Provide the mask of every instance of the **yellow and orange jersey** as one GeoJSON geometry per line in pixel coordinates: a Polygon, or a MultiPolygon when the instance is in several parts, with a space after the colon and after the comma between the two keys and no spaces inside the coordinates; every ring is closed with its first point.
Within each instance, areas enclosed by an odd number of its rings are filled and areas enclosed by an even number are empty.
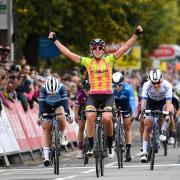
{"type": "Polygon", "coordinates": [[[81,65],[85,66],[87,70],[89,76],[90,86],[90,94],[112,94],[112,76],[113,62],[116,60],[114,56],[113,55],[110,55],[106,56],[101,58],[103,59],[99,60],[95,60],[94,58],[84,57],[81,58],[81,65]]]}

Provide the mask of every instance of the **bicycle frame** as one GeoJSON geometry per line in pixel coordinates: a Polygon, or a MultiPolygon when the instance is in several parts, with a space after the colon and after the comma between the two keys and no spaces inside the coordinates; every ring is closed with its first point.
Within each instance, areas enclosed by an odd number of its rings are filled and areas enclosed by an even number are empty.
{"type": "Polygon", "coordinates": [[[159,130],[159,126],[158,122],[159,116],[155,114],[153,118],[153,124],[151,129],[150,138],[150,145],[152,148],[153,136],[153,130],[156,129],[157,129],[157,136],[158,134],[157,139],[157,148],[161,147],[160,146],[160,140],[159,136],[160,136],[159,130]]]}

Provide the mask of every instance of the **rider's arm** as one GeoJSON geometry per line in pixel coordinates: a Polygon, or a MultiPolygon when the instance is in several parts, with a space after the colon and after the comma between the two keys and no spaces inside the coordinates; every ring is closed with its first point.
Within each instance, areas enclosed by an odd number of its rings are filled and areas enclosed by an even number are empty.
{"type": "Polygon", "coordinates": [[[170,112],[174,111],[173,110],[172,97],[173,93],[172,92],[172,86],[169,82],[167,83],[168,89],[166,93],[166,110],[170,112]]]}
{"type": "Polygon", "coordinates": [[[70,114],[70,112],[68,104],[68,97],[66,88],[63,86],[62,85],[59,92],[61,96],[61,103],[63,107],[65,112],[69,114],[70,114]]]}
{"type": "Polygon", "coordinates": [[[142,91],[141,102],[141,112],[146,109],[146,105],[148,97],[147,91],[148,91],[149,82],[145,82],[147,83],[144,83],[142,91]]]}
{"type": "MultiPolygon", "coordinates": [[[[62,44],[61,44],[59,40],[55,39],[54,38],[54,43],[58,48],[61,52],[63,54],[73,61],[77,63],[80,63],[81,58],[82,57],[72,52],[62,44]]],[[[54,32],[50,32],[49,36],[48,37],[49,39],[53,39],[53,36],[55,36],[55,33],[54,32]]]]}
{"type": "MultiPolygon", "coordinates": [[[[139,36],[135,33],[136,34],[133,34],[131,38],[123,44],[123,46],[118,49],[114,54],[114,56],[116,59],[123,55],[127,50],[133,46],[136,41],[138,37],[139,36]]],[[[136,30],[137,31],[139,31],[139,33],[142,33],[143,31],[142,27],[140,26],[138,26],[136,30]]]]}
{"type": "Polygon", "coordinates": [[[129,101],[132,112],[133,113],[135,112],[136,106],[135,108],[135,103],[134,92],[132,86],[129,85],[129,101]]]}
{"type": "Polygon", "coordinates": [[[38,98],[39,106],[39,115],[44,112],[45,101],[46,95],[46,91],[44,87],[41,87],[40,91],[39,100],[38,98]]]}

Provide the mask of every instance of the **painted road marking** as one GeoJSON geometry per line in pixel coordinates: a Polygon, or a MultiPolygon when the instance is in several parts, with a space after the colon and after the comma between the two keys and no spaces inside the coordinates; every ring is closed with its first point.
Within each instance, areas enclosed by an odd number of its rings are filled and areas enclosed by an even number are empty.
{"type": "Polygon", "coordinates": [[[79,173],[86,174],[92,172],[96,171],[94,170],[96,169],[92,169],[85,171],[79,173]]]}
{"type": "MultiPolygon", "coordinates": [[[[53,169],[53,167],[48,168],[44,167],[40,168],[36,168],[26,169],[17,169],[19,168],[14,169],[10,169],[10,170],[17,171],[34,171],[45,170],[45,171],[53,169]]],[[[96,167],[94,166],[87,166],[83,167],[85,166],[79,167],[73,166],[71,167],[63,167],[59,169],[61,170],[65,170],[80,169],[93,169],[96,167]]],[[[178,166],[176,167],[180,166],[180,162],[179,164],[156,164],[153,166],[162,167],[174,167],[178,166]]],[[[148,164],[144,165],[127,165],[129,166],[124,165],[123,167],[128,168],[140,168],[147,167],[150,165],[148,164]]],[[[115,168],[118,167],[113,165],[117,163],[118,162],[113,162],[108,164],[107,164],[104,166],[108,169],[109,168],[115,168]]],[[[1,169],[0,172],[3,172],[1,169]]],[[[6,169],[5,171],[7,171],[6,169]]]]}
{"type": "Polygon", "coordinates": [[[67,177],[54,179],[56,180],[60,180],[71,179],[76,177],[78,176],[69,176],[67,177]]]}
{"type": "Polygon", "coordinates": [[[0,174],[3,176],[12,174],[12,172],[8,172],[10,173],[6,173],[0,174]]]}

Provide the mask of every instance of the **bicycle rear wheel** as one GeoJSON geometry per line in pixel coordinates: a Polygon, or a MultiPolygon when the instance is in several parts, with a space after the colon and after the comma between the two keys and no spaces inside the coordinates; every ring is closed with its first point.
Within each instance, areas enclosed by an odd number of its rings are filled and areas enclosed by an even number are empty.
{"type": "Polygon", "coordinates": [[[96,176],[99,177],[100,175],[101,172],[101,175],[104,174],[104,162],[102,160],[102,136],[101,129],[98,124],[96,124],[95,133],[94,149],[94,153],[96,168],[96,176]]]}
{"type": "Polygon", "coordinates": [[[54,130],[54,161],[53,159],[54,165],[54,174],[57,174],[58,176],[59,172],[59,160],[60,152],[60,148],[59,141],[60,143],[59,138],[59,131],[58,127],[55,127],[54,130]]]}
{"type": "Polygon", "coordinates": [[[168,141],[166,140],[164,141],[162,141],[163,146],[164,150],[164,156],[168,156],[167,155],[168,141]]]}
{"type": "Polygon", "coordinates": [[[151,156],[150,161],[151,159],[150,166],[150,170],[153,170],[154,168],[155,154],[157,143],[157,137],[158,133],[157,130],[158,132],[157,126],[154,126],[153,129],[153,134],[152,139],[151,143],[152,141],[151,152],[151,156]]]}
{"type": "Polygon", "coordinates": [[[178,120],[177,123],[176,135],[178,148],[180,147],[180,120],[178,120]]]}
{"type": "Polygon", "coordinates": [[[83,152],[84,156],[84,167],[87,163],[88,165],[88,158],[86,154],[86,153],[88,150],[88,138],[86,136],[84,143],[84,148],[83,152]]]}
{"type": "Polygon", "coordinates": [[[117,123],[116,130],[116,151],[118,162],[118,168],[123,168],[123,132],[122,125],[119,123],[117,123]]]}

